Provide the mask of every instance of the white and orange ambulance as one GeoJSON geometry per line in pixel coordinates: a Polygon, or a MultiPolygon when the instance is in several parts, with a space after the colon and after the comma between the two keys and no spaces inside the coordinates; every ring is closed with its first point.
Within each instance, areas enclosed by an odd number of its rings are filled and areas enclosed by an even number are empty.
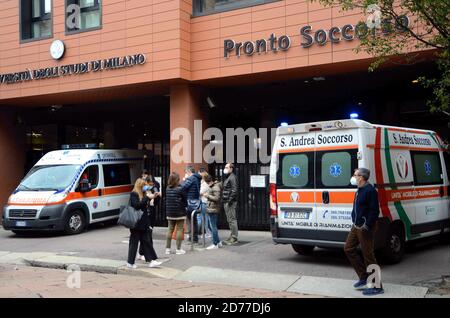
{"type": "Polygon", "coordinates": [[[50,152],[43,156],[29,172],[10,196],[7,204],[3,210],[3,227],[16,233],[32,230],[50,230],[63,231],[68,234],[77,234],[83,231],[88,224],[117,219],[121,207],[126,205],[135,180],[140,176],[143,160],[143,152],[131,150],[108,150],[80,149],[78,150],[62,150],[50,152]]]}
{"type": "Polygon", "coordinates": [[[371,170],[369,182],[375,185],[378,192],[380,205],[380,215],[375,240],[375,247],[388,262],[399,262],[404,252],[404,242],[445,232],[450,231],[449,171],[449,154],[445,151],[443,142],[435,132],[415,129],[377,125],[360,120],[351,119],[291,125],[278,128],[271,161],[270,174],[270,190],[271,230],[274,243],[291,244],[296,252],[300,254],[311,253],[315,246],[322,247],[342,247],[352,226],[351,214],[356,188],[349,183],[355,168],[365,167],[371,170]]]}

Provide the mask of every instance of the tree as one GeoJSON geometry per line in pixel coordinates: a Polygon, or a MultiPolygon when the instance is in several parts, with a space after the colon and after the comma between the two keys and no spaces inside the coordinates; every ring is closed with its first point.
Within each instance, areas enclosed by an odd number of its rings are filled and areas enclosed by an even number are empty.
{"type": "Polygon", "coordinates": [[[363,50],[376,58],[369,68],[370,72],[395,57],[406,63],[415,63],[421,58],[419,52],[425,50],[432,50],[437,64],[438,74],[435,78],[427,78],[423,76],[417,79],[424,87],[432,89],[434,97],[427,102],[432,112],[439,111],[447,112],[450,102],[450,25],[449,21],[450,11],[450,0],[322,0],[309,0],[312,2],[317,1],[326,6],[340,6],[344,11],[351,10],[361,10],[367,15],[367,20],[359,22],[366,24],[368,31],[366,36],[360,37],[361,41],[356,51],[363,50]]]}

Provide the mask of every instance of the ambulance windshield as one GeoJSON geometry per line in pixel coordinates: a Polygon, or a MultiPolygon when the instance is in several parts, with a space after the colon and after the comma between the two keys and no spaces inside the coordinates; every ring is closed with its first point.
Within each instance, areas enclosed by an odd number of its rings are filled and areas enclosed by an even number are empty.
{"type": "Polygon", "coordinates": [[[80,165],[50,165],[46,166],[34,166],[22,181],[17,190],[26,191],[58,191],[66,189],[70,184],[74,180],[76,172],[80,170],[80,165]]]}

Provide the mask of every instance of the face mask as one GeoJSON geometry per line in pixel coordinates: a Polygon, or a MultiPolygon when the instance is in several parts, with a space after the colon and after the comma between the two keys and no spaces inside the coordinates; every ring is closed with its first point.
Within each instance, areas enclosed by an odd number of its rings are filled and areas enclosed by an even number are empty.
{"type": "Polygon", "coordinates": [[[353,176],[350,180],[351,185],[355,186],[359,185],[358,184],[356,177],[353,176]]]}
{"type": "Polygon", "coordinates": [[[150,186],[146,185],[143,187],[143,192],[145,192],[149,190],[150,188],[150,186]]]}
{"type": "Polygon", "coordinates": [[[225,175],[229,174],[229,169],[225,168],[224,167],[223,172],[225,175]]]}

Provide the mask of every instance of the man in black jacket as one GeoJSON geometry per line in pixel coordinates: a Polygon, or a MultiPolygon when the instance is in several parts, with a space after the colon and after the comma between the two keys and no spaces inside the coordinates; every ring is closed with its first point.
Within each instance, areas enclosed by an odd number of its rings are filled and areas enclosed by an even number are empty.
{"type": "Polygon", "coordinates": [[[228,245],[235,245],[238,241],[238,226],[237,222],[236,211],[238,196],[238,181],[236,176],[234,173],[234,165],[230,162],[226,164],[223,173],[226,178],[223,185],[223,194],[222,199],[228,223],[231,231],[230,236],[224,243],[228,245]]]}
{"type": "Polygon", "coordinates": [[[350,182],[358,187],[355,197],[352,212],[352,219],[353,225],[346,242],[344,250],[350,262],[358,275],[359,279],[353,286],[357,289],[363,289],[363,295],[376,295],[384,292],[380,281],[376,282],[374,287],[366,288],[368,276],[367,270],[369,265],[378,265],[374,255],[374,237],[375,227],[379,214],[379,203],[377,191],[368,181],[370,174],[370,170],[362,167],[355,170],[354,174],[350,182]],[[356,250],[360,244],[363,257],[363,260],[356,250]]]}

